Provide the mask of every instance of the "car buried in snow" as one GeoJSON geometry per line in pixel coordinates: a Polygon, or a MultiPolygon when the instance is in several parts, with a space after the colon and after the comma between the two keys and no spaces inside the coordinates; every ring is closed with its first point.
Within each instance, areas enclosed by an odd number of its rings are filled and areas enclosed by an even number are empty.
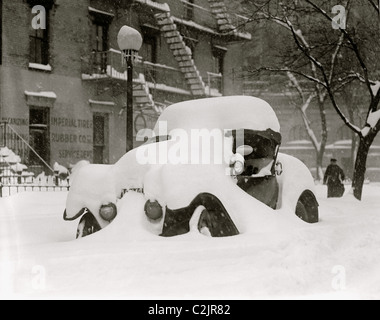
{"type": "Polygon", "coordinates": [[[84,237],[101,230],[112,222],[117,223],[116,217],[129,209],[124,207],[119,211],[119,202],[128,192],[140,192],[144,198],[145,205],[139,211],[149,224],[159,225],[159,236],[169,237],[188,233],[195,217],[197,227],[200,233],[214,237],[234,236],[244,232],[244,217],[254,217],[261,212],[280,212],[286,210],[307,223],[315,223],[319,221],[318,203],[315,196],[313,178],[307,167],[298,159],[278,152],[281,142],[280,125],[274,111],[268,103],[258,98],[242,96],[232,96],[186,101],[171,105],[160,115],[154,130],[146,130],[138,135],[139,140],[145,139],[145,143],[127,153],[114,165],[103,165],[78,163],[72,173],[70,190],[67,197],[64,219],[70,221],[80,218],[76,238],[84,237]]]}

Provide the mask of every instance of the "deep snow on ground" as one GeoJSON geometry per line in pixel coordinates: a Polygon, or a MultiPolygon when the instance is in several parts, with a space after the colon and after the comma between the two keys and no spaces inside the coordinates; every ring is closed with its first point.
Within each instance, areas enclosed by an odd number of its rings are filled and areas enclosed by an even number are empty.
{"type": "Polygon", "coordinates": [[[247,233],[228,238],[209,238],[193,230],[188,234],[171,238],[161,238],[148,228],[140,207],[145,203],[140,194],[129,193],[121,200],[120,207],[127,206],[135,208],[126,214],[120,214],[110,226],[98,233],[84,239],[74,240],[78,221],[65,222],[62,218],[67,193],[24,193],[0,199],[0,298],[47,299],[260,299],[380,299],[380,184],[365,185],[363,202],[358,202],[348,191],[343,199],[326,199],[326,186],[317,186],[321,222],[313,225],[296,223],[294,228],[285,227],[275,232],[247,233]]]}

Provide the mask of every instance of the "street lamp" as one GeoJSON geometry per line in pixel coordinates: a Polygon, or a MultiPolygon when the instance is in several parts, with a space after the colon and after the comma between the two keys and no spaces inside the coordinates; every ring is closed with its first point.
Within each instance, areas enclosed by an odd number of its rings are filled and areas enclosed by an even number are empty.
{"type": "Polygon", "coordinates": [[[117,39],[119,47],[122,52],[122,61],[123,65],[127,64],[127,96],[126,119],[126,134],[127,152],[133,149],[133,63],[137,56],[140,49],[142,45],[143,41],[141,34],[136,30],[128,26],[123,26],[119,31],[117,39]]]}

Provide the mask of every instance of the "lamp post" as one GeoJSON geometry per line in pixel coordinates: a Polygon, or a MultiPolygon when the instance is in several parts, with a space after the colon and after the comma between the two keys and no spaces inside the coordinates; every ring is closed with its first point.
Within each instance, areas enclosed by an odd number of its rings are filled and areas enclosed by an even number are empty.
{"type": "Polygon", "coordinates": [[[142,45],[143,41],[141,34],[136,30],[128,26],[123,26],[119,31],[117,39],[119,47],[122,52],[122,64],[127,66],[127,95],[126,118],[126,136],[127,152],[133,149],[133,64],[135,60],[142,45]]]}

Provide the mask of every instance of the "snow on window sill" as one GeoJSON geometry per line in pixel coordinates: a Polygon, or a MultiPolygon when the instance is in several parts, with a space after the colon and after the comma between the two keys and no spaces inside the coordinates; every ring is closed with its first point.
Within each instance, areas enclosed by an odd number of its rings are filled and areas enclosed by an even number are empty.
{"type": "Polygon", "coordinates": [[[51,72],[52,71],[52,67],[48,64],[47,65],[35,63],[29,63],[29,67],[30,69],[34,69],[43,71],[47,71],[51,72]]]}

